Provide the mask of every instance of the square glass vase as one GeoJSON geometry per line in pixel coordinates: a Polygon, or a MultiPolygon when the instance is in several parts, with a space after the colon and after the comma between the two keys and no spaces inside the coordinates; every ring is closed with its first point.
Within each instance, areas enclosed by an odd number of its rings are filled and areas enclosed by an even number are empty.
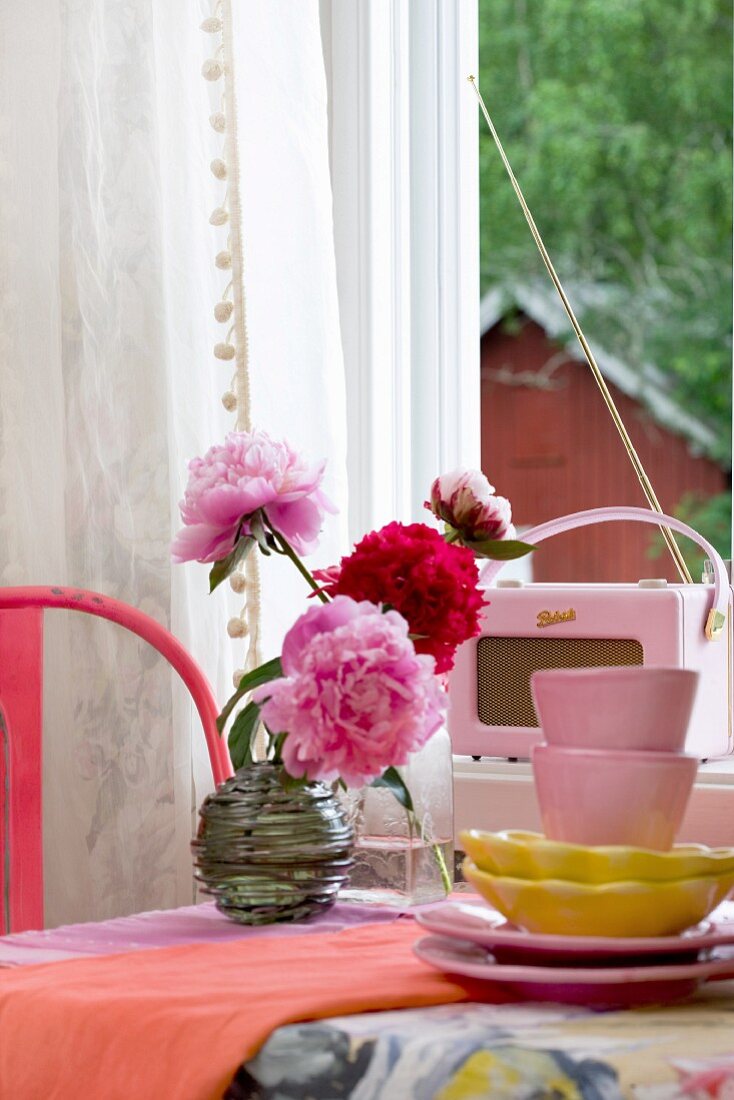
{"type": "Polygon", "coordinates": [[[401,908],[443,900],[453,885],[454,853],[453,791],[453,770],[451,744],[447,731],[442,728],[434,734],[424,747],[412,756],[408,764],[398,769],[410,793],[414,808],[414,815],[409,814],[390,789],[383,787],[366,787],[341,794],[355,833],[354,861],[347,884],[340,889],[339,900],[365,904],[381,904],[401,908]]]}

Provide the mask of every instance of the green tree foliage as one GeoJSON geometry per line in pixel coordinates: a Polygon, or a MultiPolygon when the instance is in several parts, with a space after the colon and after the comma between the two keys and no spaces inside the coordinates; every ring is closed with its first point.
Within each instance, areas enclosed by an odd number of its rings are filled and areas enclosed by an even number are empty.
{"type": "MultiPolygon", "coordinates": [[[[675,509],[675,515],[702,535],[713,544],[725,560],[730,557],[731,533],[731,494],[727,493],[704,499],[693,494],[685,494],[675,509]]],[[[683,556],[694,580],[698,580],[702,575],[705,556],[694,542],[677,537],[683,556]]],[[[668,550],[662,535],[655,535],[651,540],[648,555],[652,560],[668,554],[668,550]]]]}
{"type": "MultiPolygon", "coordinates": [[[[731,364],[732,16],[728,0],[480,0],[480,87],[543,237],[573,300],[572,285],[593,283],[601,292],[593,307],[580,316],[590,342],[613,352],[630,365],[652,363],[672,377],[679,401],[717,429],[717,458],[729,462],[731,441],[731,364]]],[[[543,267],[483,119],[480,120],[482,287],[506,285],[539,277],[543,267]]]]}

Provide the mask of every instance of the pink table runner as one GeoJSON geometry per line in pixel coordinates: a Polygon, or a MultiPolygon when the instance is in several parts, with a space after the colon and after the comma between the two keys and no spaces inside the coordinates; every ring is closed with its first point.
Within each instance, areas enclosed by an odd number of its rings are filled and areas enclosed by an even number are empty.
{"type": "Polygon", "coordinates": [[[240,940],[254,935],[285,936],[338,931],[370,923],[389,923],[399,918],[405,911],[377,906],[338,904],[305,922],[293,924],[274,924],[254,928],[236,924],[218,912],[212,902],[166,911],[155,911],[94,923],[75,924],[41,931],[31,931],[0,937],[0,967],[45,963],[86,956],[112,954],[154,948],[190,944],[240,940]]]}
{"type": "MultiPolygon", "coordinates": [[[[143,913],[96,923],[81,923],[40,931],[30,931],[0,937],[0,967],[36,964],[86,956],[111,954],[152,948],[225,941],[235,941],[255,935],[286,936],[301,934],[338,931],[371,923],[385,924],[409,915],[411,910],[352,904],[338,904],[305,922],[293,924],[273,924],[253,928],[236,924],[217,912],[213,901],[176,909],[143,913]]],[[[734,900],[723,902],[710,919],[734,921],[734,900]]],[[[462,893],[451,896],[463,901],[480,900],[474,896],[462,893]]]]}

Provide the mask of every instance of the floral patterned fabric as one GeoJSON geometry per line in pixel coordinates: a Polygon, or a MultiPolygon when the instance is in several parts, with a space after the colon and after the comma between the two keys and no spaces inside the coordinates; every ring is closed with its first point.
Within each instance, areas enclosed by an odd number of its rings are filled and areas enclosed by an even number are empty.
{"type": "Polygon", "coordinates": [[[734,1097],[734,982],[712,984],[692,1002],[675,1006],[604,1013],[552,1004],[458,1005],[351,1016],[285,1027],[275,1032],[254,1060],[241,1068],[224,1100],[302,1100],[307,1097],[360,1100],[594,1100],[701,1100],[705,1097],[726,1098],[734,1097]]]}

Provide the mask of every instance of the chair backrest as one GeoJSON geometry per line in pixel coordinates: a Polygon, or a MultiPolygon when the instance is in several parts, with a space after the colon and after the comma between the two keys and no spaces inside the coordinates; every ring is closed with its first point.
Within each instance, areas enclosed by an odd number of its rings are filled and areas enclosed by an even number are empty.
{"type": "Polygon", "coordinates": [[[202,722],[215,782],[220,783],[233,773],[227,748],[215,725],[219,708],[203,671],[174,636],[152,618],[125,603],[94,592],[71,588],[37,586],[33,587],[0,588],[0,900],[0,933],[43,927],[43,872],[42,849],[41,763],[43,660],[43,611],[54,607],[84,612],[116,622],[145,640],[162,654],[176,670],[190,692],[202,722]]]}

